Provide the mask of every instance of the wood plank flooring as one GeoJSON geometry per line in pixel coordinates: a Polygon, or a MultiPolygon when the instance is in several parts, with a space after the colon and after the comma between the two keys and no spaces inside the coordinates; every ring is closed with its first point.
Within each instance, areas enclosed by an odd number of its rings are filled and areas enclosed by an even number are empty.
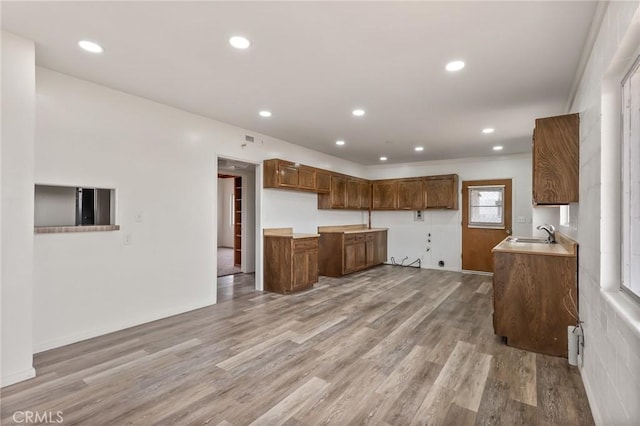
{"type": "Polygon", "coordinates": [[[13,413],[29,411],[54,416],[60,411],[66,425],[175,425],[198,424],[223,425],[316,425],[320,424],[423,425],[592,425],[593,421],[578,370],[569,367],[565,359],[539,355],[505,346],[492,330],[492,298],[490,277],[386,265],[338,279],[322,277],[312,290],[288,296],[253,291],[253,275],[236,275],[219,279],[219,304],[35,355],[36,378],[2,389],[0,424],[16,424],[13,413]]]}

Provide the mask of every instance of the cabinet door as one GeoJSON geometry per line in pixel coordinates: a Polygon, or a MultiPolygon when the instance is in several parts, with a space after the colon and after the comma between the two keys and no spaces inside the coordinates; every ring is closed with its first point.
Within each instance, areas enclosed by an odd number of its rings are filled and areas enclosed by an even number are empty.
{"type": "Polygon", "coordinates": [[[292,269],[293,277],[292,290],[307,287],[309,279],[308,278],[309,267],[308,262],[308,255],[307,251],[294,251],[293,256],[293,262],[292,269]]]}
{"type": "Polygon", "coordinates": [[[299,185],[298,185],[300,189],[312,190],[314,191],[316,187],[316,172],[313,168],[306,166],[300,166],[298,170],[299,176],[299,185]]]}
{"type": "Polygon", "coordinates": [[[316,192],[321,193],[329,193],[331,189],[331,176],[330,174],[320,170],[316,170],[316,192]]]}
{"type": "Polygon", "coordinates": [[[360,209],[364,209],[368,210],[371,209],[371,182],[359,182],[360,204],[360,209]]]}
{"type": "Polygon", "coordinates": [[[307,251],[307,286],[318,282],[318,255],[319,251],[316,249],[307,251]]]}
{"type": "Polygon", "coordinates": [[[279,167],[278,180],[279,186],[297,188],[299,183],[299,172],[298,168],[292,163],[280,162],[279,167]]]}
{"type": "Polygon", "coordinates": [[[331,191],[330,195],[331,199],[331,208],[346,208],[346,178],[339,176],[331,176],[331,191]]]}
{"type": "Polygon", "coordinates": [[[579,201],[579,114],[571,114],[541,119],[536,120],[533,144],[533,204],[566,204],[579,201]]]}
{"type": "Polygon", "coordinates": [[[375,245],[376,245],[375,238],[375,233],[367,233],[365,237],[366,266],[368,267],[376,264],[376,260],[375,245]]]}
{"type": "Polygon", "coordinates": [[[344,260],[345,268],[345,273],[356,271],[362,269],[366,266],[366,248],[365,243],[366,242],[362,241],[351,244],[345,245],[345,262],[344,260]]]}
{"type": "Polygon", "coordinates": [[[398,181],[398,209],[419,210],[424,209],[423,192],[423,184],[421,179],[403,179],[398,181]]]}
{"type": "Polygon", "coordinates": [[[349,179],[346,183],[346,205],[347,209],[360,209],[359,181],[349,179]]]}
{"type": "Polygon", "coordinates": [[[458,210],[458,182],[457,175],[448,175],[446,176],[439,176],[427,177],[424,183],[424,196],[426,200],[425,207],[431,209],[447,209],[458,210]]]}
{"type": "Polygon", "coordinates": [[[387,261],[387,231],[380,231],[375,233],[375,264],[381,264],[387,261]]]}
{"type": "Polygon", "coordinates": [[[398,189],[397,180],[390,180],[386,181],[374,181],[372,184],[372,206],[373,210],[392,210],[397,208],[397,201],[398,189]]]}

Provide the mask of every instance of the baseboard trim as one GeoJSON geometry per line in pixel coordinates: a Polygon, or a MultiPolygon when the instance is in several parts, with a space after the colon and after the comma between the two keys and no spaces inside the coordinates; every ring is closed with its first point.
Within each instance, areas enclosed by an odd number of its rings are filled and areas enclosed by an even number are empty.
{"type": "Polygon", "coordinates": [[[462,273],[467,274],[471,274],[487,276],[493,276],[493,273],[491,272],[478,271],[468,270],[464,270],[463,268],[462,273]]]}
{"type": "Polygon", "coordinates": [[[0,387],[4,387],[29,379],[35,377],[36,373],[35,369],[32,367],[27,369],[12,373],[7,375],[3,375],[0,379],[0,387]]]}
{"type": "Polygon", "coordinates": [[[595,396],[593,393],[592,388],[586,374],[584,372],[582,367],[579,367],[580,374],[581,376],[589,404],[594,421],[597,426],[604,426],[600,412],[597,406],[595,396]]]}

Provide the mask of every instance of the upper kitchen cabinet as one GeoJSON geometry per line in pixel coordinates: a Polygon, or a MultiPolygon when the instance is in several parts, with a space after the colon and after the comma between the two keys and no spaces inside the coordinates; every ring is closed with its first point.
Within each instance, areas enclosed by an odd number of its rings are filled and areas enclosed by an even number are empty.
{"type": "Polygon", "coordinates": [[[574,114],[538,119],[537,118],[533,138],[533,205],[556,205],[567,204],[579,201],[579,114],[574,114]]]}
{"type": "Polygon", "coordinates": [[[346,186],[346,208],[352,210],[356,210],[360,209],[360,194],[359,181],[354,179],[347,179],[346,186]]]}
{"type": "Polygon", "coordinates": [[[398,203],[398,179],[392,179],[390,180],[380,180],[372,182],[372,210],[393,210],[397,209],[398,203]]]}
{"type": "Polygon", "coordinates": [[[296,190],[321,193],[328,193],[330,190],[330,173],[326,171],[308,166],[279,159],[264,160],[263,170],[264,168],[264,188],[274,188],[296,190]]]}
{"type": "Polygon", "coordinates": [[[421,210],[424,206],[424,201],[423,180],[419,177],[414,179],[400,179],[397,181],[398,203],[397,208],[405,210],[421,210]]]}
{"type": "Polygon", "coordinates": [[[300,165],[298,168],[298,188],[315,192],[316,188],[316,170],[308,166],[300,165]]]}
{"type": "Polygon", "coordinates": [[[318,209],[341,209],[356,210],[369,209],[371,201],[371,191],[369,181],[344,175],[334,174],[330,178],[330,193],[318,193],[318,209]]]}
{"type": "Polygon", "coordinates": [[[458,210],[458,174],[450,174],[452,175],[429,176],[424,178],[424,194],[425,208],[430,209],[445,209],[458,210]]]}
{"type": "Polygon", "coordinates": [[[371,209],[372,197],[372,191],[371,182],[367,181],[359,181],[360,210],[367,210],[371,209]]]}
{"type": "Polygon", "coordinates": [[[331,188],[331,174],[328,172],[320,169],[316,169],[316,192],[321,193],[329,193],[331,188]]]}

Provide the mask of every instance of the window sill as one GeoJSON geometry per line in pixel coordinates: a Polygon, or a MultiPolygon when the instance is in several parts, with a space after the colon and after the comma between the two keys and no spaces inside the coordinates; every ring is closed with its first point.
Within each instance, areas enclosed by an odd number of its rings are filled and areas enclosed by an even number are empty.
{"type": "Polygon", "coordinates": [[[618,315],[627,323],[640,339],[640,305],[629,296],[620,290],[614,291],[604,291],[603,289],[602,294],[605,300],[609,302],[615,310],[618,315]]]}
{"type": "Polygon", "coordinates": [[[120,225],[87,225],[85,226],[67,226],[39,227],[35,227],[34,230],[35,234],[62,233],[92,232],[116,231],[120,229],[120,225]]]}

